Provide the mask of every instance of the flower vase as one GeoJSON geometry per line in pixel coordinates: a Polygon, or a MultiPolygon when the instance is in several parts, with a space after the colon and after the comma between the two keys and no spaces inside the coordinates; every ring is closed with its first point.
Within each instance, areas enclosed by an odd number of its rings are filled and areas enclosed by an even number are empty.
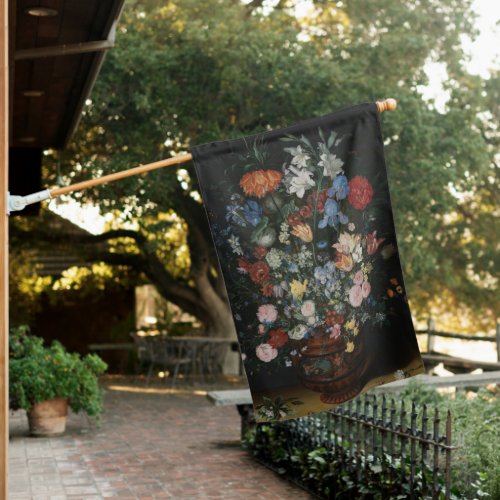
{"type": "Polygon", "coordinates": [[[347,343],[341,336],[333,337],[326,331],[325,327],[321,326],[315,329],[310,337],[298,341],[297,355],[293,359],[293,364],[296,370],[301,384],[309,390],[321,393],[320,400],[327,404],[339,404],[351,399],[358,395],[365,385],[364,377],[366,370],[366,359],[364,351],[364,344],[361,332],[356,338],[352,352],[346,351],[347,343]]]}

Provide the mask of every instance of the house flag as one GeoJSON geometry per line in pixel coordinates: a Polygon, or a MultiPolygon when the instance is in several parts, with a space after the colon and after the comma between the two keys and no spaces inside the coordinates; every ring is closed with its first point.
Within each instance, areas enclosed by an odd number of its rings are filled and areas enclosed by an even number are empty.
{"type": "Polygon", "coordinates": [[[205,207],[224,278],[258,422],[294,418],[325,410],[351,399],[372,387],[421,373],[423,368],[406,296],[395,233],[378,110],[374,102],[348,108],[285,128],[238,139],[216,142],[193,147],[192,153],[205,207]]]}

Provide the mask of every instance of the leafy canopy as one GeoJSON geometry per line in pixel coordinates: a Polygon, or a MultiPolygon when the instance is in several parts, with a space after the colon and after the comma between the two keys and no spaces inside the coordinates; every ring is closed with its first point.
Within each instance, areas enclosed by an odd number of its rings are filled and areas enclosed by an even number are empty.
{"type": "MultiPolygon", "coordinates": [[[[471,0],[387,0],[380,2],[348,0],[344,2],[316,1],[307,16],[295,17],[295,1],[268,2],[229,0],[183,1],[129,0],[117,32],[117,46],[109,54],[84,115],[78,136],[63,160],[65,174],[72,182],[186,152],[190,145],[257,132],[332,111],[344,105],[391,96],[398,98],[399,111],[382,116],[397,231],[412,305],[417,313],[427,312],[430,302],[442,310],[466,306],[491,326],[498,265],[495,250],[495,153],[499,144],[498,115],[499,76],[486,80],[466,73],[460,36],[474,36],[471,0]],[[425,64],[430,61],[444,64],[449,77],[444,86],[450,97],[443,112],[422,98],[422,88],[427,82],[425,64]]],[[[193,222],[188,220],[186,193],[199,200],[190,165],[183,169],[170,168],[75,194],[76,198],[94,200],[105,211],[116,210],[146,236],[152,251],[159,251],[165,267],[187,266],[181,279],[189,279],[190,258],[174,263],[174,259],[192,243],[182,237],[172,246],[163,236],[172,223],[165,214],[175,213],[185,221],[184,231],[192,232],[193,222]]]]}

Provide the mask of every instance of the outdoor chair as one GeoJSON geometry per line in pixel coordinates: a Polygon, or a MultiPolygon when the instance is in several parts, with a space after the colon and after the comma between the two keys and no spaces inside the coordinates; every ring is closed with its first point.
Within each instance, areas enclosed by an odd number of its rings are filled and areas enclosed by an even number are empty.
{"type": "Polygon", "coordinates": [[[192,365],[193,361],[192,357],[184,342],[172,341],[167,337],[159,339],[159,348],[162,358],[161,362],[164,371],[169,371],[172,375],[172,387],[174,387],[181,367],[184,367],[184,372],[187,376],[190,366],[192,365]]]}
{"type": "Polygon", "coordinates": [[[208,343],[203,347],[201,359],[203,372],[207,374],[212,380],[215,380],[217,376],[221,374],[224,360],[227,352],[229,348],[227,344],[220,344],[208,343]]]}
{"type": "Polygon", "coordinates": [[[187,354],[185,347],[182,343],[174,342],[163,336],[150,336],[146,335],[142,336],[136,333],[132,333],[131,335],[137,348],[138,355],[141,367],[148,366],[146,380],[146,384],[149,385],[155,367],[163,371],[167,371],[172,374],[172,386],[174,388],[179,371],[182,366],[187,367],[192,363],[192,359],[187,354]]]}

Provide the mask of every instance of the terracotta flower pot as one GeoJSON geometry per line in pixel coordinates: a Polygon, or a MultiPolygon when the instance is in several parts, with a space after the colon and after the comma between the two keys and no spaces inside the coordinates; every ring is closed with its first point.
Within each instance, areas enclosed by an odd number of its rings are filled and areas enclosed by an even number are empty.
{"type": "Polygon", "coordinates": [[[27,411],[30,430],[30,433],[35,436],[48,436],[60,434],[65,431],[68,408],[68,399],[56,398],[34,404],[29,413],[27,411]]]}
{"type": "Polygon", "coordinates": [[[330,338],[329,334],[325,332],[323,328],[318,328],[310,338],[299,341],[300,346],[297,350],[300,354],[295,357],[293,362],[298,374],[299,379],[304,387],[310,390],[321,393],[320,400],[328,404],[339,404],[352,398],[360,393],[365,383],[364,376],[366,369],[366,360],[364,354],[364,344],[360,333],[355,344],[353,352],[346,352],[346,342],[341,338],[330,338]]]}

